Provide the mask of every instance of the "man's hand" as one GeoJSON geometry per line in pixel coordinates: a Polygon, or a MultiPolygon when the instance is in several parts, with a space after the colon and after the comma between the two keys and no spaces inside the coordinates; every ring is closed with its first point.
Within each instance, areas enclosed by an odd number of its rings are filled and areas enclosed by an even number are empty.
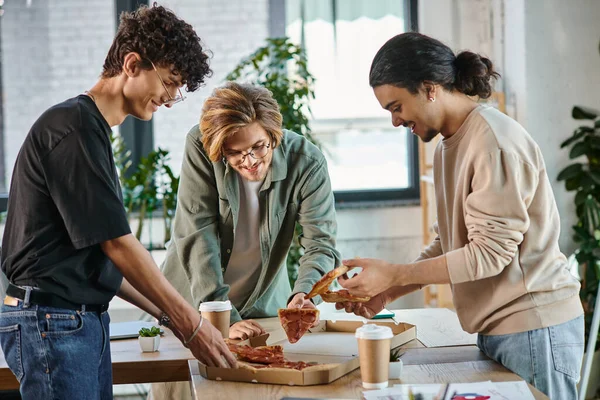
{"type": "Polygon", "coordinates": [[[237,363],[235,358],[226,345],[219,330],[218,330],[205,318],[200,330],[187,346],[195,357],[205,365],[224,368],[237,368],[237,363]]]}
{"type": "MultiPolygon", "coordinates": [[[[309,308],[316,309],[316,307],[313,302],[309,299],[303,299],[306,294],[301,292],[294,295],[287,307],[290,308],[309,308]]],[[[312,326],[314,327],[318,325],[320,321],[318,317],[312,326]]]]}
{"type": "Polygon", "coordinates": [[[349,313],[353,313],[359,316],[369,319],[371,318],[383,310],[388,301],[387,297],[385,293],[381,293],[373,297],[372,297],[370,301],[362,303],[348,302],[336,303],[335,306],[337,310],[345,309],[345,311],[349,313]]]}
{"type": "Polygon", "coordinates": [[[266,332],[256,321],[252,320],[243,320],[235,323],[230,327],[229,332],[229,339],[239,339],[244,340],[253,337],[259,336],[266,333],[266,332]]]}
{"type": "Polygon", "coordinates": [[[397,276],[403,266],[399,265],[395,265],[382,260],[361,258],[359,259],[346,260],[342,263],[349,267],[359,267],[364,270],[350,278],[345,275],[339,277],[338,281],[342,287],[346,288],[351,294],[358,296],[367,296],[374,297],[396,285],[397,276]]]}

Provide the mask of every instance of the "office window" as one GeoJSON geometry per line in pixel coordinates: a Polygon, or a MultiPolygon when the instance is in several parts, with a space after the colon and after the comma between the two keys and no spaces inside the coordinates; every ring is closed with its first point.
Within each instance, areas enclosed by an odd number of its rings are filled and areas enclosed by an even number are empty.
{"type": "Polygon", "coordinates": [[[317,139],[322,145],[328,161],[331,178],[337,201],[414,199],[418,197],[418,181],[416,139],[404,128],[393,128],[389,113],[381,109],[368,82],[369,69],[373,58],[377,51],[388,39],[413,27],[414,15],[412,8],[413,1],[391,0],[374,1],[366,0],[285,0],[285,34],[295,42],[303,45],[307,53],[309,69],[316,79],[315,88],[315,98],[311,103],[312,116],[311,127],[317,139]]]}

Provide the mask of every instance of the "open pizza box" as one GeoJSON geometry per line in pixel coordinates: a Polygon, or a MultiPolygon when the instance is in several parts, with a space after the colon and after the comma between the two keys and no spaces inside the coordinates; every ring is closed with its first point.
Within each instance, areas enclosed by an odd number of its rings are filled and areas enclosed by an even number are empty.
{"type": "MultiPolygon", "coordinates": [[[[233,369],[227,368],[208,367],[198,362],[198,370],[201,376],[208,379],[215,380],[304,386],[330,383],[347,374],[359,367],[358,344],[354,335],[357,328],[363,325],[363,321],[321,321],[318,325],[307,332],[297,343],[291,344],[287,339],[283,330],[274,332],[268,339],[268,345],[282,345],[285,358],[291,361],[301,361],[318,364],[301,370],[277,368],[254,369],[244,368],[233,369]]],[[[391,344],[391,348],[395,348],[416,338],[416,326],[406,323],[372,321],[368,323],[391,327],[394,334],[391,344]]],[[[266,335],[250,340],[248,344],[255,347],[267,344],[266,335]]]]}

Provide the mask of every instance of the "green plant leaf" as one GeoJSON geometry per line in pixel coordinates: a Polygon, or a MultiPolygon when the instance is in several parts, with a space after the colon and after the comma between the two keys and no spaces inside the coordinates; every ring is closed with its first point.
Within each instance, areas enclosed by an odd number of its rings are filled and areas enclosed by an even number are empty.
{"type": "Polygon", "coordinates": [[[574,201],[576,205],[580,205],[584,203],[589,195],[589,194],[583,191],[579,191],[576,195],[574,201]]]}
{"type": "Polygon", "coordinates": [[[593,120],[597,118],[600,113],[600,112],[594,109],[588,107],[580,106],[574,106],[572,110],[572,117],[575,119],[588,119],[593,120]]]}
{"type": "Polygon", "coordinates": [[[599,172],[595,170],[591,170],[588,172],[588,176],[592,178],[592,179],[596,184],[600,185],[600,172],[599,172]]]}
{"type": "Polygon", "coordinates": [[[579,157],[585,154],[588,148],[583,142],[579,142],[574,145],[570,152],[569,157],[572,159],[579,157]]]}
{"type": "Polygon", "coordinates": [[[577,190],[580,186],[581,179],[578,177],[574,177],[576,178],[571,178],[566,180],[565,183],[565,187],[567,191],[570,191],[577,190]]]}
{"type": "Polygon", "coordinates": [[[563,169],[558,175],[557,180],[559,181],[569,179],[577,176],[582,173],[582,168],[583,164],[579,163],[575,163],[575,164],[570,165],[563,169]]]}
{"type": "Polygon", "coordinates": [[[404,353],[401,353],[402,349],[403,348],[399,347],[398,348],[390,350],[390,362],[395,362],[399,361],[401,357],[404,353]]]}
{"type": "Polygon", "coordinates": [[[563,148],[570,145],[571,144],[584,136],[589,133],[593,133],[594,129],[587,127],[578,127],[580,128],[576,129],[572,136],[563,142],[559,147],[563,148]]]}

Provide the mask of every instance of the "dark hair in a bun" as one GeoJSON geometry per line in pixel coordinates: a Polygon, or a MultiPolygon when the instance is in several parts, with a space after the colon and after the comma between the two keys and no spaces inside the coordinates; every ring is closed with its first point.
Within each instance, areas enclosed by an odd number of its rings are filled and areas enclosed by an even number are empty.
{"type": "Polygon", "coordinates": [[[441,42],[425,35],[414,32],[407,32],[396,36],[387,41],[379,50],[373,60],[370,71],[369,81],[371,88],[387,84],[405,88],[416,95],[423,82],[428,81],[438,84],[450,91],[455,90],[470,96],[478,96],[482,98],[488,98],[492,92],[491,78],[497,79],[500,75],[495,71],[491,60],[469,51],[464,51],[455,56],[453,51],[447,46],[441,42]]]}

